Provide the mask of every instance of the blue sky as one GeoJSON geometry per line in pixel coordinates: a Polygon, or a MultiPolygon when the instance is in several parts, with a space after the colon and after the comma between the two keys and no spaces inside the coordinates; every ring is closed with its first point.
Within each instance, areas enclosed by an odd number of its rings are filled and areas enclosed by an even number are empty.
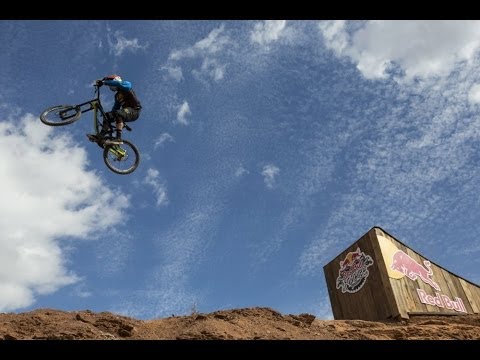
{"type": "MultiPolygon", "coordinates": [[[[333,318],[322,267],[374,226],[378,226],[438,264],[476,283],[480,283],[480,155],[480,21],[9,21],[0,22],[0,87],[0,152],[0,312],[21,312],[44,307],[68,310],[111,311],[142,319],[243,307],[266,306],[288,314],[311,313],[322,319],[333,318]],[[80,103],[93,97],[93,80],[115,72],[131,82],[144,107],[140,118],[124,136],[137,145],[142,156],[139,168],[128,176],[115,175],[104,166],[100,149],[84,136],[92,130],[91,113],[85,113],[77,123],[63,127],[45,127],[38,116],[48,106],[80,103]]],[[[107,109],[112,106],[112,93],[106,89],[101,95],[107,109]]]]}

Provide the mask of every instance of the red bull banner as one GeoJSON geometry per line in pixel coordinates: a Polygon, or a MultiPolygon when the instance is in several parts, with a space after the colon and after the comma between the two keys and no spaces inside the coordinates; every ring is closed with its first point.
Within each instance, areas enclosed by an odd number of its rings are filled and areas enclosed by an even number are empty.
{"type": "Polygon", "coordinates": [[[368,267],[374,264],[371,256],[367,255],[358,248],[353,252],[349,252],[346,256],[343,261],[340,261],[340,265],[339,274],[336,281],[336,288],[341,290],[343,292],[354,293],[360,290],[364,285],[369,275],[368,267]]]}
{"type": "Polygon", "coordinates": [[[465,307],[461,298],[457,297],[452,301],[447,295],[438,293],[434,296],[427,294],[424,290],[420,289],[416,289],[420,300],[422,303],[451,310],[454,310],[458,312],[468,313],[465,307]]]}
{"type": "Polygon", "coordinates": [[[430,261],[424,260],[420,263],[403,251],[397,248],[393,242],[383,236],[377,235],[382,253],[387,267],[387,272],[390,278],[399,279],[406,277],[413,281],[420,281],[429,286],[435,291],[435,295],[428,294],[424,289],[416,288],[417,295],[421,303],[451,310],[467,313],[466,309],[461,298],[457,297],[452,300],[448,295],[439,293],[442,291],[440,286],[434,279],[434,275],[430,261]]]}
{"type": "Polygon", "coordinates": [[[432,271],[430,262],[426,260],[423,261],[425,267],[420,264],[415,260],[407,254],[401,250],[397,250],[392,257],[391,269],[395,270],[402,273],[408,277],[412,280],[420,279],[425,283],[429,285],[437,291],[441,291],[440,287],[437,283],[432,280],[433,271],[432,271]]]}

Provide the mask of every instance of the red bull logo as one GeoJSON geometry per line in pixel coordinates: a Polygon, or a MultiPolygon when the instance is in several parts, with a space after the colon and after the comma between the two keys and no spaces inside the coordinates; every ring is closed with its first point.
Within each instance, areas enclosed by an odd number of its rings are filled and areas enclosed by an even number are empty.
{"type": "Polygon", "coordinates": [[[339,275],[336,282],[336,288],[341,290],[343,294],[344,292],[354,293],[360,290],[365,283],[369,275],[368,267],[374,264],[371,256],[367,255],[358,248],[355,252],[349,252],[343,261],[340,261],[339,275]]]}
{"type": "Polygon", "coordinates": [[[417,289],[417,293],[421,302],[425,304],[457,311],[458,312],[468,313],[463,302],[461,298],[457,297],[452,301],[447,295],[441,294],[437,292],[434,296],[427,294],[423,289],[417,289]]]}
{"type": "Polygon", "coordinates": [[[416,280],[419,278],[425,283],[429,285],[438,291],[441,291],[440,286],[432,280],[433,270],[430,268],[431,264],[427,259],[423,261],[425,267],[420,264],[415,260],[407,254],[401,250],[397,250],[393,255],[393,259],[391,266],[392,269],[400,272],[407,276],[412,280],[416,280]]]}

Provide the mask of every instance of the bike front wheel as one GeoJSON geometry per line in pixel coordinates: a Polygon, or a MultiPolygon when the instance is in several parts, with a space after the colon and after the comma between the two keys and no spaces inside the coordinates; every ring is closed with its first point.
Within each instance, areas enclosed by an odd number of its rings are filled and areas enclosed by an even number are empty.
{"type": "Polygon", "coordinates": [[[112,171],[118,174],[122,174],[123,175],[132,173],[139,165],[140,157],[139,152],[135,145],[130,142],[126,140],[122,140],[123,144],[119,145],[106,145],[103,152],[103,156],[106,166],[112,171]]]}
{"type": "Polygon", "coordinates": [[[58,106],[53,106],[43,111],[40,116],[40,120],[46,125],[53,126],[60,126],[70,124],[78,120],[82,114],[80,107],[76,106],[68,105],[56,105],[58,106]]]}

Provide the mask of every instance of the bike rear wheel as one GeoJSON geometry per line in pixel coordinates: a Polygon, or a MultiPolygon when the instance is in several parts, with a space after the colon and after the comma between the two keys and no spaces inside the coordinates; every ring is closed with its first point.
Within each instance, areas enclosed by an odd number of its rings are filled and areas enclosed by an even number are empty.
{"type": "Polygon", "coordinates": [[[126,140],[122,140],[123,144],[119,145],[106,145],[103,152],[103,156],[106,166],[112,171],[118,174],[129,174],[133,172],[139,165],[140,157],[139,152],[135,145],[130,142],[126,140]]]}
{"type": "Polygon", "coordinates": [[[40,116],[40,120],[45,124],[51,126],[61,126],[73,123],[79,119],[82,113],[80,107],[69,105],[56,105],[58,106],[53,106],[43,111],[40,116]]]}

